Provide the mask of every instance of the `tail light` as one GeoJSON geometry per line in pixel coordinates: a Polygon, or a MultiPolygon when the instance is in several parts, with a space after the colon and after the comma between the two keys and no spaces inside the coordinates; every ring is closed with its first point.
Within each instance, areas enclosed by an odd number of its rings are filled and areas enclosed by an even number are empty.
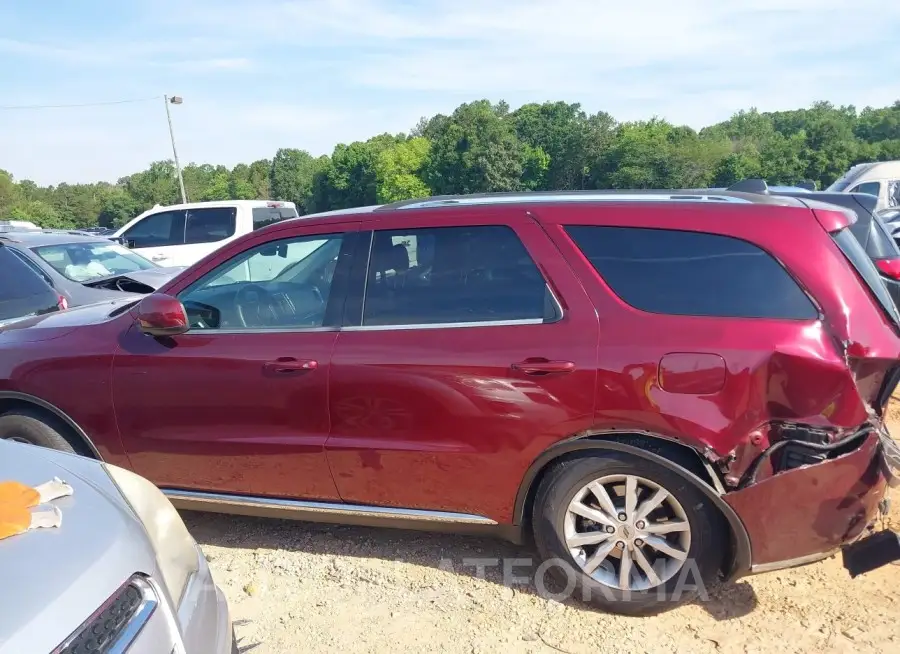
{"type": "Polygon", "coordinates": [[[876,265],[881,274],[891,279],[900,281],[900,258],[895,258],[891,259],[883,259],[875,260],[876,265]]]}
{"type": "Polygon", "coordinates": [[[68,302],[66,298],[62,295],[58,295],[57,305],[60,311],[65,311],[68,307],[68,302]]]}

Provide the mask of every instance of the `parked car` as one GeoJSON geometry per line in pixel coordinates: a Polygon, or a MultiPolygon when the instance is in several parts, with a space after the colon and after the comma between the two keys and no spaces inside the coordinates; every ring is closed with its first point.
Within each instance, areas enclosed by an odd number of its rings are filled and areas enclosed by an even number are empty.
{"type": "Polygon", "coordinates": [[[877,212],[878,217],[891,229],[900,221],[900,207],[893,209],[888,209],[877,212]]]}
{"type": "Polygon", "coordinates": [[[768,186],[763,179],[748,179],[731,186],[729,190],[776,196],[806,198],[839,206],[851,211],[855,214],[856,220],[849,228],[850,233],[856,237],[869,257],[875,264],[882,279],[895,303],[900,307],[900,248],[894,239],[891,231],[885,224],[877,210],[877,200],[875,196],[865,193],[843,193],[824,191],[819,192],[787,187],[768,186]]]}
{"type": "Polygon", "coordinates": [[[242,236],[267,225],[298,216],[294,202],[244,200],[203,202],[154,207],[138,216],[111,235],[155,263],[165,266],[187,266],[195,263],[218,248],[242,236]]]}
{"type": "Polygon", "coordinates": [[[31,233],[13,233],[0,236],[0,242],[61,295],[66,298],[68,306],[77,306],[122,297],[123,292],[131,297],[153,292],[182,271],[182,267],[160,267],[125,247],[98,236],[77,235],[62,231],[42,231],[31,233]]]}
{"type": "Polygon", "coordinates": [[[825,190],[830,192],[853,193],[863,193],[875,196],[878,200],[877,205],[879,209],[883,209],[900,206],[900,161],[885,161],[861,163],[853,166],[843,175],[825,190]]]}
{"type": "Polygon", "coordinates": [[[53,289],[46,281],[44,277],[20,260],[0,237],[0,328],[19,320],[61,310],[67,308],[67,300],[53,289]]]}
{"type": "Polygon", "coordinates": [[[489,195],[435,198],[329,213],[271,225],[228,243],[143,300],[79,308],[15,325],[0,336],[0,434],[59,449],[91,448],[97,457],[151,479],[181,508],[359,524],[486,532],[520,542],[532,535],[551,572],[607,610],[637,615],[656,611],[691,597],[684,580],[733,578],[819,560],[864,537],[884,508],[885,489],[900,467],[881,416],[900,375],[900,316],[870,259],[850,231],[856,214],[812,199],[696,190],[489,195]]]}
{"type": "Polygon", "coordinates": [[[229,654],[237,651],[225,596],[216,586],[204,557],[171,503],[152,483],[126,470],[82,457],[11,442],[0,442],[0,482],[17,482],[35,490],[54,480],[71,494],[47,503],[61,518],[57,526],[29,530],[0,540],[0,576],[3,580],[4,600],[0,620],[0,654],[35,652],[70,654],[101,652],[157,653],[186,652],[229,654]]]}
{"type": "Polygon", "coordinates": [[[10,220],[0,220],[0,233],[10,232],[31,231],[39,231],[41,228],[33,223],[28,221],[10,220]]]}

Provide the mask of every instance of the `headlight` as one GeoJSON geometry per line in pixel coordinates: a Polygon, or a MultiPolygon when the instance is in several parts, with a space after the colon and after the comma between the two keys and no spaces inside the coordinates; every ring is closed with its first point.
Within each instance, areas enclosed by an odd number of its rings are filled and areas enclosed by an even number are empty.
{"type": "Polygon", "coordinates": [[[195,541],[189,533],[180,516],[170,502],[160,490],[149,481],[129,471],[110,464],[104,464],[106,470],[142,523],[155,550],[157,559],[163,575],[163,580],[173,601],[177,603],[180,599],[190,576],[197,571],[199,555],[195,541]]]}

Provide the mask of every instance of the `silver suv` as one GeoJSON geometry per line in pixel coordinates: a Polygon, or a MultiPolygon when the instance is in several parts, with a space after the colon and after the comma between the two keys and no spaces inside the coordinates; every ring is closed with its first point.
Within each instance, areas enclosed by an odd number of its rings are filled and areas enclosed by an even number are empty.
{"type": "Polygon", "coordinates": [[[56,654],[92,654],[96,652],[127,652],[131,654],[230,654],[237,651],[226,599],[214,582],[205,559],[173,506],[153,484],[129,471],[70,454],[12,442],[0,441],[0,482],[18,482],[31,489],[59,479],[68,494],[30,509],[34,528],[0,540],[0,653],[49,652],[56,654]]]}

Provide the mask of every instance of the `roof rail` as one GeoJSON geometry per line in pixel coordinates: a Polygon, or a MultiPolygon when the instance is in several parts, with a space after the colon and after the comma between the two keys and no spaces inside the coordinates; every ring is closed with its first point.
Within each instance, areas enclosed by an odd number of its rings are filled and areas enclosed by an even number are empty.
{"type": "Polygon", "coordinates": [[[421,209],[445,206],[462,206],[496,204],[566,202],[665,202],[670,201],[693,202],[715,202],[748,204],[753,203],[753,199],[709,189],[699,190],[649,190],[571,191],[484,193],[467,195],[448,195],[399,201],[377,207],[375,211],[406,209],[421,209]]]}

